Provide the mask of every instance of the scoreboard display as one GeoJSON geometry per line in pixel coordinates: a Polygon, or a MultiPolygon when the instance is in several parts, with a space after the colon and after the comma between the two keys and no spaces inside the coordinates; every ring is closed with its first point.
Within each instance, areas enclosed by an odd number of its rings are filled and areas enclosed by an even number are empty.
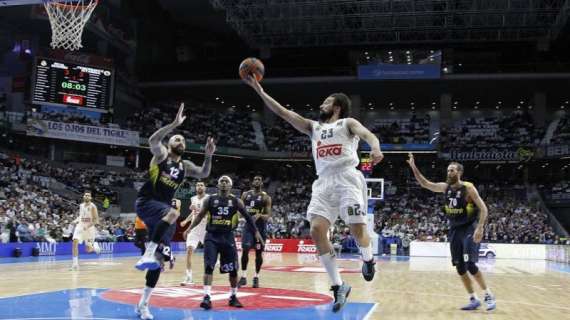
{"type": "Polygon", "coordinates": [[[360,165],[360,171],[362,171],[365,176],[368,175],[372,174],[373,168],[372,160],[370,158],[368,153],[364,154],[364,153],[361,154],[360,165]]]}
{"type": "Polygon", "coordinates": [[[96,67],[61,61],[57,61],[49,58],[38,57],[35,64],[33,88],[32,93],[32,102],[38,104],[59,105],[81,107],[104,111],[113,104],[115,71],[111,68],[107,67],[96,67]]]}

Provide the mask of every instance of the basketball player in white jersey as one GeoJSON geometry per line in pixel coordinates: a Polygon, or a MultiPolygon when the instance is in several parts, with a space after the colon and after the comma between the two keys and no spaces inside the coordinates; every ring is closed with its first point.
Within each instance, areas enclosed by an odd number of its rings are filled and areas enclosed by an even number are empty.
{"type": "Polygon", "coordinates": [[[337,312],[343,307],[352,288],[342,281],[336,262],[334,249],[327,235],[329,228],[339,216],[349,225],[351,233],[356,238],[361,250],[363,262],[362,272],[365,280],[372,281],[375,271],[375,265],[370,238],[367,229],[367,186],[363,174],[355,168],[359,163],[357,152],[359,140],[363,139],[371,148],[371,158],[374,165],[380,162],[383,158],[378,138],[356,120],[350,117],[350,100],[344,93],[335,93],[328,96],[320,107],[319,121],[309,120],[290,110],[286,109],[265,92],[257,80],[251,75],[244,81],[255,90],[268,108],[289,123],[300,132],[308,135],[312,142],[312,151],[318,178],[313,184],[311,200],[307,212],[307,217],[311,225],[311,235],[317,247],[319,258],[330,278],[335,300],[332,312],[337,312]]]}
{"type": "MultiPolygon", "coordinates": [[[[186,269],[186,275],[184,281],[180,283],[183,286],[193,284],[192,274],[191,259],[193,253],[200,243],[204,243],[204,239],[206,232],[207,219],[203,219],[201,223],[188,234],[186,241],[187,252],[186,269]]],[[[197,194],[191,198],[191,204],[190,208],[191,212],[185,220],[181,222],[181,227],[184,227],[193,220],[200,211],[202,207],[202,203],[207,195],[205,192],[206,188],[204,182],[198,181],[195,186],[197,194]]]]}
{"type": "Polygon", "coordinates": [[[78,270],[79,266],[78,259],[78,245],[85,242],[87,252],[94,252],[98,254],[100,251],[99,245],[95,242],[96,233],[97,233],[95,226],[99,223],[99,218],[97,208],[91,201],[92,200],[91,193],[87,191],[83,196],[83,203],[80,204],[79,213],[79,217],[74,222],[76,225],[73,236],[73,248],[72,252],[73,256],[73,262],[71,270],[78,270]]]}

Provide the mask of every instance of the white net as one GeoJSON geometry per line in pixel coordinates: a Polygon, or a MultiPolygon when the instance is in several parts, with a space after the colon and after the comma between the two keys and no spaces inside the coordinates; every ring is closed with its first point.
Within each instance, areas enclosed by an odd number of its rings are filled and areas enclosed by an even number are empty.
{"type": "Polygon", "coordinates": [[[55,49],[59,48],[72,51],[82,49],[81,39],[85,24],[89,19],[99,0],[44,0],[44,6],[48,14],[52,31],[52,36],[51,47],[55,49]]]}

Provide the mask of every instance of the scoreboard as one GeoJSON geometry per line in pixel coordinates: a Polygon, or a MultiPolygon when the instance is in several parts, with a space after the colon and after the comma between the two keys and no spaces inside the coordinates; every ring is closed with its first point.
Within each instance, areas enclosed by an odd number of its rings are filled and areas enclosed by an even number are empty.
{"type": "Polygon", "coordinates": [[[113,69],[108,67],[97,67],[68,62],[60,61],[48,58],[38,57],[35,64],[33,85],[32,92],[32,103],[41,104],[59,105],[81,107],[104,111],[113,104],[115,73],[113,69]]]}

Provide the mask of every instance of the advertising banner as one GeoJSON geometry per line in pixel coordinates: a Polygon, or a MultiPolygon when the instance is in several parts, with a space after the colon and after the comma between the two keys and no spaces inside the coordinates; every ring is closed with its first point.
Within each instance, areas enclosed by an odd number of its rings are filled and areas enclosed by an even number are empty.
{"type": "MultiPolygon", "coordinates": [[[[266,239],[265,250],[266,252],[287,253],[305,253],[316,254],[317,252],[316,247],[313,241],[309,239],[266,239]]],[[[242,250],[241,243],[241,239],[236,237],[236,243],[238,250],[242,250]]]]}
{"type": "Polygon", "coordinates": [[[470,150],[454,149],[440,153],[440,155],[443,159],[459,161],[490,161],[513,162],[529,161],[533,157],[535,152],[533,148],[527,147],[518,147],[520,148],[502,149],[468,149],[470,150]]]}
{"type": "Polygon", "coordinates": [[[358,65],[358,80],[391,80],[414,79],[438,79],[441,77],[440,66],[439,64],[376,64],[372,65],[358,65]]]}
{"type": "Polygon", "coordinates": [[[140,141],[139,136],[139,132],[112,128],[108,128],[69,123],[55,122],[46,120],[28,119],[27,126],[27,135],[49,138],[68,140],[114,145],[131,146],[138,147],[140,141]]]}
{"type": "MultiPolygon", "coordinates": [[[[503,259],[531,259],[546,260],[547,256],[546,245],[534,244],[515,244],[493,243],[482,243],[480,247],[479,254],[480,257],[503,259]]],[[[449,243],[445,242],[429,242],[413,241],[410,246],[410,256],[429,257],[450,257],[449,243]]]]}

